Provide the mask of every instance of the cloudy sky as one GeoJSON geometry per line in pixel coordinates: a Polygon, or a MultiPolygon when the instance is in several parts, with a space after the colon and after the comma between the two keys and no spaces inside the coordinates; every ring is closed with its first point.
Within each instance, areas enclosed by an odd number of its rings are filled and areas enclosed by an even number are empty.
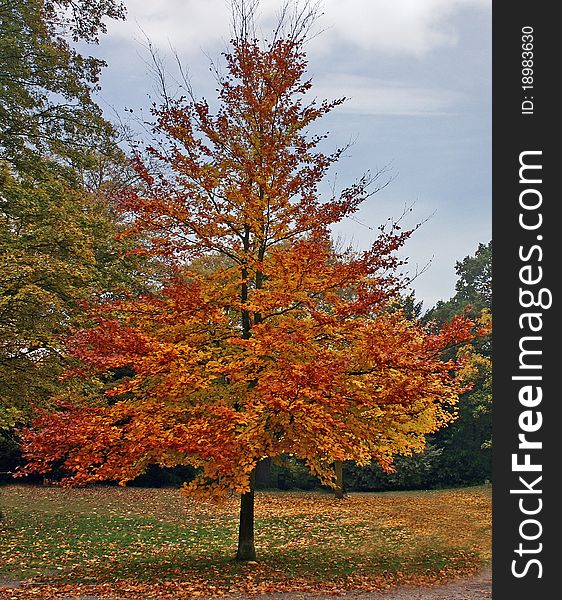
{"type": "MultiPolygon", "coordinates": [[[[353,141],[352,146],[331,176],[342,187],[367,170],[386,168],[392,183],[369,200],[355,219],[341,224],[335,233],[359,248],[366,247],[375,236],[378,225],[413,205],[406,225],[426,221],[406,245],[410,274],[425,269],[412,285],[427,309],[440,299],[448,299],[454,292],[456,261],[475,251],[479,243],[491,240],[491,0],[324,0],[318,27],[323,32],[308,43],[309,70],[317,98],[349,97],[348,101],[318,123],[320,129],[331,133],[329,140],[333,147],[353,141]]],[[[229,38],[229,12],[227,0],[124,0],[128,10],[127,22],[109,23],[108,33],[92,53],[107,60],[98,101],[110,119],[123,118],[145,114],[157,87],[148,70],[147,38],[170,68],[170,87],[174,89],[174,52],[185,66],[196,94],[211,99],[216,85],[209,70],[209,58],[218,63],[229,38]]],[[[260,10],[261,31],[267,38],[282,0],[262,0],[260,10]]]]}

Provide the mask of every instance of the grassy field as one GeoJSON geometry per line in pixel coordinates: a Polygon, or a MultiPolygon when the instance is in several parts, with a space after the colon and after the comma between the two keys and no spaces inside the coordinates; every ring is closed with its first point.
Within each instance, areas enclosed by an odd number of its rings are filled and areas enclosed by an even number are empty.
{"type": "Polygon", "coordinates": [[[273,590],[306,590],[379,589],[404,582],[423,583],[469,574],[491,561],[491,490],[489,486],[440,491],[369,494],[352,494],[342,502],[325,493],[258,492],[256,503],[256,541],[259,563],[241,565],[231,560],[235,551],[238,507],[236,499],[222,506],[190,503],[176,490],[104,487],[71,490],[47,487],[7,486],[0,488],[0,507],[4,514],[0,534],[0,585],[14,587],[9,598],[40,592],[42,599],[77,592],[100,594],[118,590],[120,598],[166,596],[173,598],[261,593],[273,590]]]}

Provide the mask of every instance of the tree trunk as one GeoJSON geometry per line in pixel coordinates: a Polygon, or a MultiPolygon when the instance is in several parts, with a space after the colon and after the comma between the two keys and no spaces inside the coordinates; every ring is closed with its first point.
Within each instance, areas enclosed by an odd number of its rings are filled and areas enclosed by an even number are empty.
{"type": "Polygon", "coordinates": [[[254,480],[255,476],[253,472],[250,478],[250,491],[241,495],[239,530],[238,547],[236,556],[236,560],[241,561],[256,561],[256,555],[254,541],[254,480]]]}
{"type": "Polygon", "coordinates": [[[343,465],[342,461],[336,460],[334,464],[335,471],[336,475],[336,480],[335,497],[338,499],[344,499],[343,469],[343,465]]]}
{"type": "Polygon", "coordinates": [[[271,479],[271,467],[272,461],[271,457],[267,457],[257,462],[256,468],[255,485],[256,489],[264,489],[271,488],[272,484],[271,479]]]}
{"type": "MultiPolygon", "coordinates": [[[[254,497],[256,469],[250,474],[250,491],[241,495],[239,529],[238,546],[236,556],[236,561],[256,561],[256,555],[254,541],[254,497]]],[[[241,314],[242,339],[251,339],[252,320],[250,312],[243,307],[241,314]]],[[[241,271],[242,281],[240,298],[243,304],[248,303],[249,291],[248,280],[249,272],[245,263],[241,271]]],[[[243,251],[248,254],[250,249],[250,240],[251,230],[249,224],[244,224],[243,251]]],[[[256,270],[255,283],[256,290],[263,286],[263,274],[256,270]]],[[[260,313],[254,313],[253,325],[262,322],[260,313]]],[[[248,389],[253,388],[257,383],[257,379],[249,382],[248,389]]],[[[265,246],[263,246],[258,259],[263,260],[265,246]]]]}

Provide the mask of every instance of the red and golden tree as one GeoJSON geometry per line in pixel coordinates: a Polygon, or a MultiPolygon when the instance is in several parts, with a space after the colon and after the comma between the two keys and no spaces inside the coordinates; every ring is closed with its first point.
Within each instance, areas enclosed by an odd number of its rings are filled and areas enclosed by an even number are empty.
{"type": "Polygon", "coordinates": [[[103,302],[93,311],[94,327],[72,334],[67,346],[84,365],[84,373],[105,373],[126,368],[130,376],[108,384],[103,398],[65,399],[56,412],[40,416],[26,436],[27,470],[46,473],[56,465],[71,483],[112,480],[127,482],[152,464],[196,466],[200,475],[185,487],[186,492],[214,497],[233,492],[241,494],[241,513],[237,559],[254,560],[253,519],[253,474],[258,460],[287,454],[301,457],[324,484],[335,484],[334,461],[352,460],[363,465],[373,460],[390,469],[393,455],[423,450],[426,435],[448,422],[460,388],[453,375],[454,363],[440,360],[441,350],[470,338],[474,324],[459,317],[437,333],[429,333],[420,325],[384,308],[405,283],[396,274],[401,263],[396,253],[412,232],[402,232],[397,225],[383,229],[371,248],[363,253],[335,252],[330,239],[330,226],[353,214],[377,186],[367,175],[337,196],[323,199],[317,186],[341,152],[328,155],[318,149],[323,137],[308,134],[309,126],[342,102],[305,102],[311,83],[305,78],[304,27],[294,26],[289,35],[279,36],[264,46],[244,34],[233,40],[219,88],[220,109],[214,115],[205,101],[179,99],[156,111],[156,130],[163,144],[149,150],[163,168],[150,172],[139,159],[137,168],[145,183],[142,193],[131,189],[121,200],[131,231],[148,240],[142,252],[165,257],[175,267],[175,275],[155,295],[103,302]]]}

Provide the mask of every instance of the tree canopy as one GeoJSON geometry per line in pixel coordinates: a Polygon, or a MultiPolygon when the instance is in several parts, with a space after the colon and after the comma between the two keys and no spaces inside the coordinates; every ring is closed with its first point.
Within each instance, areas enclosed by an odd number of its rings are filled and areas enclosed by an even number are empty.
{"type": "Polygon", "coordinates": [[[92,94],[96,89],[103,61],[92,57],[85,57],[72,47],[69,38],[74,41],[97,42],[99,32],[105,32],[104,18],[124,18],[123,4],[114,0],[0,0],[0,53],[2,57],[0,76],[0,160],[9,162],[14,168],[30,171],[37,157],[58,157],[68,162],[83,163],[91,153],[111,146],[113,128],[102,116],[101,110],[92,98],[92,94]]]}

